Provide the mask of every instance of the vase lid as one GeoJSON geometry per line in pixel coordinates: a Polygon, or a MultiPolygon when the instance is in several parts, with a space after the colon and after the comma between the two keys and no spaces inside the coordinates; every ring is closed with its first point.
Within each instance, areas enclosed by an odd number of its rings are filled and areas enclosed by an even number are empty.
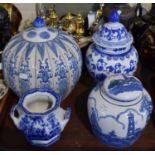
{"type": "Polygon", "coordinates": [[[78,45],[71,35],[70,35],[64,31],[63,30],[51,27],[46,27],[46,24],[42,17],[38,16],[34,21],[33,20],[32,27],[27,29],[20,33],[19,33],[12,37],[7,46],[5,49],[5,51],[10,50],[8,49],[14,48],[14,49],[16,52],[17,53],[24,49],[28,51],[26,56],[30,56],[29,55],[34,48],[40,53],[42,60],[45,54],[45,51],[51,50],[52,51],[58,56],[58,54],[59,48],[60,48],[66,51],[68,50],[68,46],[71,45],[72,45],[78,50],[80,49],[78,45]]]}
{"type": "Polygon", "coordinates": [[[57,37],[58,35],[58,30],[54,28],[47,28],[46,25],[45,21],[42,19],[43,18],[39,16],[33,21],[32,26],[32,27],[24,31],[22,34],[23,39],[30,42],[37,42],[35,43],[41,42],[45,42],[50,41],[57,37]]]}
{"type": "Polygon", "coordinates": [[[100,26],[98,31],[93,35],[93,41],[98,45],[107,48],[121,48],[126,47],[132,44],[133,40],[133,39],[132,35],[128,32],[124,25],[119,22],[120,20],[120,15],[121,11],[118,11],[114,10],[110,13],[109,18],[109,22],[104,24],[105,25],[100,26]]]}
{"type": "Polygon", "coordinates": [[[107,78],[106,78],[101,88],[102,92],[103,94],[103,92],[110,98],[119,102],[122,102],[122,104],[127,104],[124,102],[129,102],[134,101],[140,98],[141,98],[143,90],[143,86],[141,82],[135,77],[134,76],[118,75],[113,75],[107,78]]]}

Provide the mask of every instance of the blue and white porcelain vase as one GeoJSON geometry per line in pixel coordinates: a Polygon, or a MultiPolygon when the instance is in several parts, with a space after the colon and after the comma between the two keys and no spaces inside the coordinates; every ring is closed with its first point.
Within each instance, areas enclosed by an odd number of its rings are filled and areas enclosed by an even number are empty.
{"type": "Polygon", "coordinates": [[[99,83],[91,92],[88,99],[88,111],[89,119],[91,124],[92,130],[96,137],[103,143],[111,147],[127,147],[134,143],[139,137],[146,126],[151,114],[152,110],[152,101],[149,94],[143,87],[141,82],[136,78],[132,76],[118,75],[112,75],[105,79],[103,83],[99,83]]]}
{"type": "Polygon", "coordinates": [[[118,11],[112,11],[109,17],[109,22],[104,24],[105,25],[100,26],[99,30],[93,35],[93,39],[94,43],[92,43],[88,49],[86,57],[86,64],[89,71],[92,76],[92,77],[96,79],[96,81],[104,81],[105,77],[116,74],[123,74],[134,75],[132,74],[136,71],[138,60],[138,55],[136,50],[132,44],[133,40],[132,36],[121,23],[119,23],[120,16],[120,12],[118,11]]]}
{"type": "Polygon", "coordinates": [[[12,38],[4,50],[2,55],[3,61],[3,66],[4,78],[8,86],[20,97],[24,92],[33,88],[50,88],[54,90],[58,93],[64,98],[68,96],[76,84],[81,74],[82,65],[82,61],[81,52],[79,47],[75,40],[65,32],[61,30],[53,28],[47,28],[44,21],[41,17],[37,17],[33,23],[33,27],[28,29],[12,38]]]}
{"type": "Polygon", "coordinates": [[[52,90],[47,88],[48,89],[44,89],[40,88],[41,89],[34,89],[30,90],[23,94],[19,101],[17,105],[13,106],[10,115],[15,125],[18,129],[22,131],[26,138],[32,145],[45,147],[50,145],[56,142],[60,139],[60,135],[70,118],[71,110],[69,107],[65,112],[60,106],[61,99],[59,95],[52,90]]]}

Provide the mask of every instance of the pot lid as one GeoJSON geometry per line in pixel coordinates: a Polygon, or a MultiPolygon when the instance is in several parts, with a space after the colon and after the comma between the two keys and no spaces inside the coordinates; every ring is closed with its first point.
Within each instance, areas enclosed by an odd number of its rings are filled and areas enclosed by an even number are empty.
{"type": "Polygon", "coordinates": [[[45,42],[50,41],[57,37],[58,35],[58,30],[54,28],[47,28],[45,22],[42,18],[42,17],[39,16],[33,21],[32,26],[34,26],[30,28],[25,31],[24,31],[22,35],[24,40],[31,42],[45,42]]]}
{"type": "Polygon", "coordinates": [[[123,104],[125,104],[125,102],[129,102],[136,100],[140,98],[141,98],[143,90],[143,86],[141,82],[135,77],[134,76],[118,75],[114,75],[105,79],[105,80],[101,89],[104,90],[101,92],[103,92],[110,98],[116,100],[120,102],[124,102],[123,104]]]}
{"type": "Polygon", "coordinates": [[[107,48],[119,48],[126,47],[132,44],[133,40],[133,39],[132,35],[128,32],[124,25],[119,22],[120,20],[120,15],[121,11],[119,11],[113,10],[110,14],[109,18],[109,22],[104,24],[105,25],[100,26],[99,30],[93,35],[93,41],[98,45],[107,48]]]}
{"type": "Polygon", "coordinates": [[[32,27],[27,29],[24,31],[14,36],[9,43],[9,45],[4,49],[6,50],[10,49],[14,47],[15,47],[16,53],[17,53],[22,50],[23,46],[28,51],[26,57],[28,57],[31,52],[34,48],[39,52],[42,59],[43,59],[46,50],[49,49],[54,52],[57,57],[58,55],[58,47],[66,51],[69,49],[67,49],[69,45],[70,44],[74,46],[75,44],[75,48],[79,48],[73,37],[69,35],[64,31],[51,27],[46,27],[46,25],[42,17],[39,16],[33,21],[32,26],[32,27]]]}

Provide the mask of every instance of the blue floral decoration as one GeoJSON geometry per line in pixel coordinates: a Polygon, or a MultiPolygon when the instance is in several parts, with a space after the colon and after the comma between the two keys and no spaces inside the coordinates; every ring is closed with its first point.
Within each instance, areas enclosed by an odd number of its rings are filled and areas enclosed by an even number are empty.
{"type": "Polygon", "coordinates": [[[37,33],[34,31],[30,31],[29,33],[28,31],[27,37],[32,38],[34,38],[35,37],[37,33]]]}
{"type": "Polygon", "coordinates": [[[42,32],[38,35],[43,39],[49,39],[50,38],[50,34],[48,32],[44,31],[45,32],[42,32]]]}

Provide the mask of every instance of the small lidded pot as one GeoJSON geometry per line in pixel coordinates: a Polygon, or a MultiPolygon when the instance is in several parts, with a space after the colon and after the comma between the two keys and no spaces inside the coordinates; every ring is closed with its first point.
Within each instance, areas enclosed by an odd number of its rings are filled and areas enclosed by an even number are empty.
{"type": "Polygon", "coordinates": [[[133,43],[133,39],[132,35],[128,32],[124,25],[119,22],[120,18],[120,12],[118,11],[112,11],[109,17],[109,22],[104,24],[105,25],[100,26],[99,30],[93,35],[93,42],[88,49],[86,57],[86,64],[89,71],[92,76],[97,81],[104,81],[105,78],[110,75],[119,74],[124,74],[133,75],[137,68],[138,59],[138,55],[136,50],[132,44],[133,43]]]}
{"type": "Polygon", "coordinates": [[[92,128],[92,130],[96,137],[103,143],[111,147],[127,147],[134,143],[139,137],[146,126],[152,112],[152,102],[150,96],[146,90],[144,89],[142,84],[137,78],[133,76],[117,75],[113,75],[106,78],[104,82],[97,85],[91,92],[88,99],[88,112],[89,118],[92,128]]]}
{"type": "Polygon", "coordinates": [[[12,107],[12,109],[10,113],[10,115],[16,127],[23,132],[25,136],[30,143],[35,146],[40,146],[45,147],[50,145],[54,143],[59,140],[60,136],[61,133],[68,122],[70,118],[71,111],[70,107],[69,109],[68,107],[66,111],[61,108],[60,105],[61,99],[60,101],[60,96],[52,90],[48,89],[37,88],[28,91],[22,95],[20,99],[18,104],[12,107]]]}

